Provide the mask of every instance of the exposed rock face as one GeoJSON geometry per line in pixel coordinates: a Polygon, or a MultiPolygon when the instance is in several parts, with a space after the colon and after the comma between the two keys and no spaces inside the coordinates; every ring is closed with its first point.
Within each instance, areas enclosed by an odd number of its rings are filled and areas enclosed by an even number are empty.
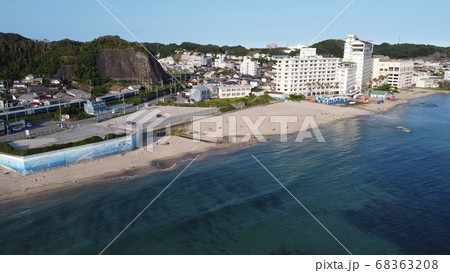
{"type": "Polygon", "coordinates": [[[62,66],[57,69],[57,71],[56,75],[57,75],[64,78],[65,79],[72,79],[74,74],[75,66],[73,65],[69,65],[65,66],[62,66]]]}
{"type": "Polygon", "coordinates": [[[168,83],[170,79],[161,66],[154,58],[148,57],[143,53],[130,48],[126,49],[104,49],[100,50],[96,58],[96,68],[104,77],[123,78],[135,78],[139,79],[139,82],[143,84],[153,84],[168,83]]]}

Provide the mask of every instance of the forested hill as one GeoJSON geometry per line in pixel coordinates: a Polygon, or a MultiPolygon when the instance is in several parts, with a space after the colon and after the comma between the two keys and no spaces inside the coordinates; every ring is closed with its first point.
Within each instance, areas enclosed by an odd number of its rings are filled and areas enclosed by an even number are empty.
{"type": "MultiPolygon", "coordinates": [[[[374,55],[381,55],[388,56],[393,59],[412,59],[421,57],[422,58],[428,58],[434,60],[441,60],[450,58],[450,47],[440,47],[432,45],[414,44],[395,44],[383,43],[379,45],[374,45],[374,55]]],[[[327,56],[343,57],[344,47],[345,42],[342,40],[338,40],[330,39],[311,45],[317,49],[317,54],[327,56]]]]}
{"type": "Polygon", "coordinates": [[[32,40],[23,37],[17,34],[9,34],[0,33],[0,79],[11,81],[13,79],[20,78],[30,74],[47,77],[57,74],[82,81],[87,80],[100,81],[106,77],[115,77],[111,74],[123,74],[127,77],[144,78],[149,84],[154,83],[169,82],[169,78],[157,61],[149,57],[149,53],[137,43],[131,43],[116,36],[106,36],[98,38],[90,42],[78,42],[67,39],[53,42],[32,40]],[[108,58],[113,60],[110,62],[118,67],[106,70],[101,70],[104,66],[104,50],[114,50],[108,52],[108,58]]]}

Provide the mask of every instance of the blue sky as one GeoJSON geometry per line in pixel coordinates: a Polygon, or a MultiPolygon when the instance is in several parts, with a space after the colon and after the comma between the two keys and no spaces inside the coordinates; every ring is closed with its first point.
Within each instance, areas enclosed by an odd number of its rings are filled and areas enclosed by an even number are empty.
{"type": "MultiPolygon", "coordinates": [[[[302,43],[307,45],[351,0],[278,0],[274,1],[260,0],[256,1],[234,0],[219,1],[193,0],[159,0],[137,1],[99,0],[140,40],[144,42],[179,43],[186,41],[204,44],[231,45],[242,45],[248,47],[264,47],[269,43],[276,43],[280,46],[302,43]]],[[[378,44],[383,42],[398,43],[399,39],[403,43],[420,43],[450,46],[449,23],[450,0],[356,0],[316,41],[332,38],[343,39],[352,32],[364,40],[371,40],[378,44]]],[[[89,41],[102,35],[118,35],[129,41],[135,40],[94,0],[64,1],[51,0],[47,1],[21,0],[19,1],[3,1],[0,19],[0,32],[18,33],[26,37],[37,39],[60,40],[66,38],[82,41],[89,41]]]]}

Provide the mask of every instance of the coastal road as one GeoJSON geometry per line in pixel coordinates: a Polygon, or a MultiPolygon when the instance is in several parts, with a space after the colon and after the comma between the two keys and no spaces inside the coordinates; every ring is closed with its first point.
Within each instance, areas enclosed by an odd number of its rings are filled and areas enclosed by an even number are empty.
{"type": "MultiPolygon", "coordinates": [[[[12,132],[8,135],[0,137],[0,142],[8,142],[20,139],[26,138],[25,130],[30,130],[30,137],[49,134],[65,130],[72,128],[79,128],[87,125],[96,123],[96,119],[98,118],[101,120],[107,119],[115,115],[119,115],[124,114],[123,110],[115,113],[110,113],[90,118],[77,121],[69,122],[63,122],[68,125],[63,129],[57,124],[62,122],[60,122],[49,119],[38,120],[29,122],[33,126],[30,128],[26,128],[20,131],[16,132],[12,132]]],[[[125,113],[133,112],[144,107],[147,103],[147,105],[153,105],[158,101],[155,99],[150,101],[125,109],[125,113]]],[[[164,99],[168,97],[168,95],[157,98],[159,100],[164,99]]]]}

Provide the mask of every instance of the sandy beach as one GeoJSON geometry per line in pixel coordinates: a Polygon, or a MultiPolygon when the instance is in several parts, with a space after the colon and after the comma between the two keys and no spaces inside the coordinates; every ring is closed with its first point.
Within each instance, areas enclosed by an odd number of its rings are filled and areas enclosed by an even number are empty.
{"type": "MultiPolygon", "coordinates": [[[[0,167],[0,202],[20,198],[39,193],[57,190],[102,180],[115,179],[123,177],[134,177],[148,174],[155,171],[173,169],[181,161],[191,159],[198,155],[206,155],[215,151],[227,152],[226,148],[241,147],[255,142],[255,140],[245,143],[240,143],[248,133],[252,133],[244,119],[249,119],[254,122],[259,118],[263,120],[258,128],[263,136],[278,135],[285,129],[288,133],[296,133],[301,129],[303,119],[307,116],[313,117],[318,126],[323,126],[337,120],[375,114],[389,111],[401,104],[406,104],[409,100],[431,95],[436,92],[425,90],[415,90],[408,92],[404,91],[396,95],[396,101],[387,101],[383,104],[374,103],[352,107],[339,107],[317,104],[304,101],[300,102],[278,102],[267,105],[253,107],[227,113],[213,118],[223,118],[223,134],[225,139],[230,133],[229,121],[236,119],[236,143],[215,143],[220,139],[216,137],[207,137],[208,133],[217,129],[207,118],[203,120],[199,132],[201,139],[208,142],[194,142],[190,139],[173,135],[162,145],[153,146],[153,152],[142,148],[127,153],[43,171],[27,176],[23,176],[13,171],[0,167]],[[286,116],[297,117],[297,122],[291,122],[286,128],[282,128],[279,123],[271,122],[270,116],[286,116]]],[[[184,128],[187,135],[194,133],[194,126],[190,125],[184,128]]]]}

